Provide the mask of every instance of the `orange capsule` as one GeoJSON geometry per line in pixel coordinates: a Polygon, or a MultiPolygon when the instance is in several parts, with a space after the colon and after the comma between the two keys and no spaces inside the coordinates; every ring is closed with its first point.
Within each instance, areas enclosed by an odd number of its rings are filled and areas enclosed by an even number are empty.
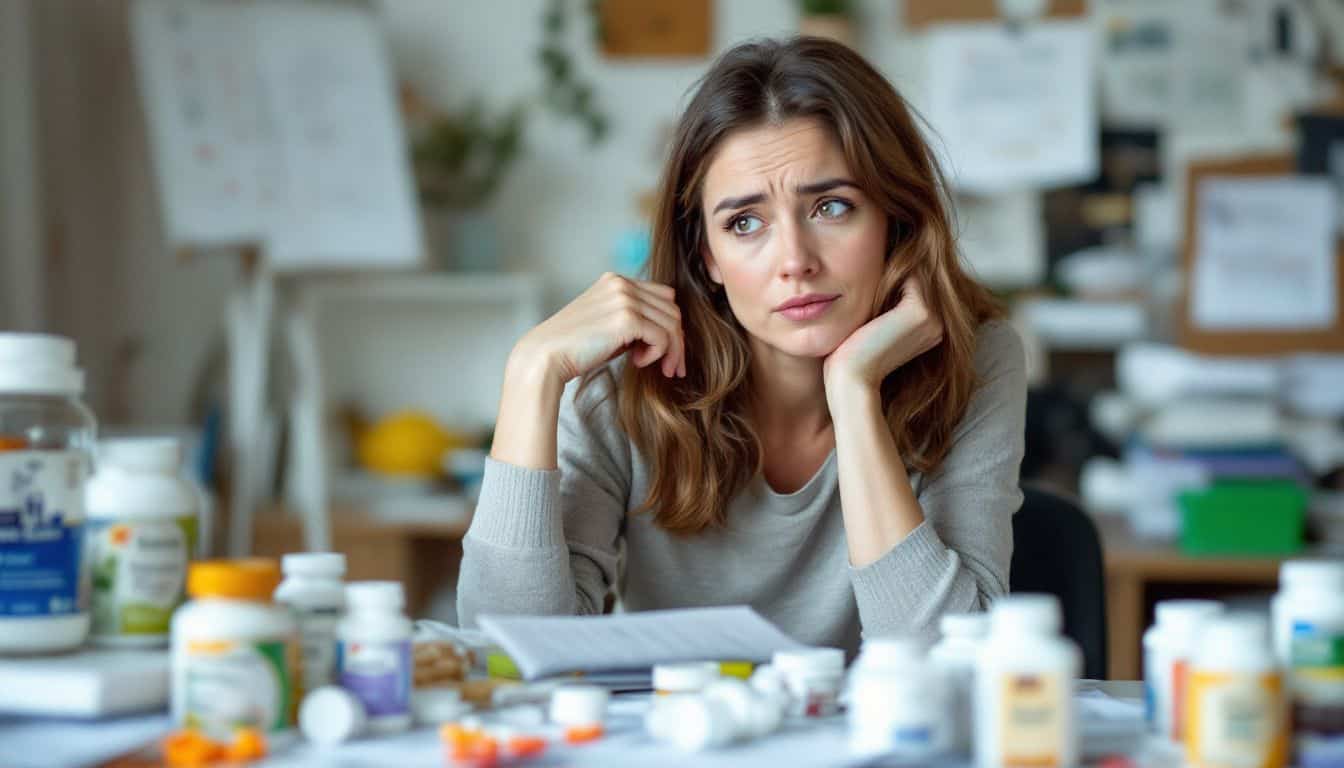
{"type": "Polygon", "coordinates": [[[565,729],[564,736],[566,742],[572,744],[578,744],[585,743],[597,740],[603,737],[604,733],[604,727],[599,723],[590,725],[572,726],[565,729]]]}
{"type": "Polygon", "coordinates": [[[510,738],[506,745],[507,751],[511,756],[525,758],[538,756],[546,751],[547,742],[543,737],[521,735],[510,738]]]}
{"type": "Polygon", "coordinates": [[[235,731],[233,742],[227,748],[227,758],[231,760],[244,761],[260,759],[267,755],[267,743],[263,734],[257,728],[241,728],[235,731]]]}

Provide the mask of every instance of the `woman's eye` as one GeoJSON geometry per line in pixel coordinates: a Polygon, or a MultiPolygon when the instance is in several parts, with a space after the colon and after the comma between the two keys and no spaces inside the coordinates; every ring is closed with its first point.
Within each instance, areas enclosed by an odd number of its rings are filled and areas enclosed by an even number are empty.
{"type": "Polygon", "coordinates": [[[822,218],[838,218],[844,215],[850,211],[852,207],[848,203],[835,199],[824,201],[818,208],[818,212],[822,218]]]}
{"type": "Polygon", "coordinates": [[[731,222],[731,226],[734,233],[740,235],[747,235],[752,234],[760,229],[763,225],[760,219],[754,216],[738,216],[731,222]]]}

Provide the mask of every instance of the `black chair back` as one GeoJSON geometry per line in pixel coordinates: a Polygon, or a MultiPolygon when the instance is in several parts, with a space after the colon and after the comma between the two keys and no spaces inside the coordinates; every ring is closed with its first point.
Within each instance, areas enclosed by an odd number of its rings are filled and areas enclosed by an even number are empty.
{"type": "Polygon", "coordinates": [[[1084,678],[1107,679],[1107,639],[1104,564],[1102,546],[1096,525],[1077,504],[1061,496],[1037,488],[1024,488],[1024,503],[1013,519],[1014,547],[1010,570],[1010,591],[1045,593],[1057,596],[1061,606],[1064,633],[1079,645],[1084,659],[1084,678]]]}

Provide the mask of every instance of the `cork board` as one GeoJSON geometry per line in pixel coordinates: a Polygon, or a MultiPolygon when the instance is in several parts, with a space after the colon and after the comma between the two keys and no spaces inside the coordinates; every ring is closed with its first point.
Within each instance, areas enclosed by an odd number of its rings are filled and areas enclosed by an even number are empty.
{"type": "MultiPolygon", "coordinates": [[[[908,29],[914,30],[931,24],[991,21],[1000,19],[996,0],[905,0],[905,23],[908,29]]],[[[1086,13],[1086,0],[1050,0],[1045,16],[1049,18],[1083,18],[1086,13]]]]}
{"type": "Polygon", "coordinates": [[[713,6],[712,0],[605,0],[600,4],[602,28],[602,53],[608,57],[625,58],[655,57],[662,58],[689,57],[707,57],[711,51],[713,6]]]}
{"type": "Polygon", "coordinates": [[[1177,339],[1181,346],[1196,352],[1213,355],[1273,355],[1309,351],[1344,352],[1344,311],[1340,310],[1344,295],[1344,249],[1336,246],[1336,317],[1332,327],[1318,330],[1288,331],[1248,328],[1244,330],[1218,329],[1203,329],[1193,324],[1189,312],[1189,289],[1198,242],[1197,190],[1202,179],[1214,177],[1241,177],[1295,175],[1295,158],[1289,153],[1192,162],[1188,170],[1185,192],[1185,239],[1183,245],[1184,288],[1177,310],[1177,339]]]}

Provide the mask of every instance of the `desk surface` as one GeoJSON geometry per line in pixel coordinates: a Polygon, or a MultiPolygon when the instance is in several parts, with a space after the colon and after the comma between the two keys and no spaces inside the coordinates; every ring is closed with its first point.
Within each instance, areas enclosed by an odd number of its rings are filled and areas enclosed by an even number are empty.
{"type": "MultiPolygon", "coordinates": [[[[848,752],[847,731],[843,717],[814,721],[792,722],[771,737],[747,744],[690,756],[651,741],[644,732],[641,715],[648,699],[642,697],[619,697],[613,701],[607,738],[580,747],[555,746],[537,766],[577,763],[587,766],[718,766],[800,767],[844,765],[853,761],[848,752]]],[[[15,724],[0,720],[0,763],[21,767],[51,764],[51,744],[65,744],[64,755],[71,757],[77,742],[125,743],[116,738],[119,733],[145,742],[170,727],[166,716],[156,715],[90,725],[61,721],[36,721],[31,724],[15,724]]],[[[254,766],[261,768],[295,768],[320,764],[357,766],[395,765],[399,768],[441,768],[447,764],[434,729],[419,729],[401,735],[350,742],[333,750],[322,751],[299,743],[254,766]]],[[[1142,698],[1141,683],[1082,681],[1080,691],[1097,689],[1115,698],[1135,702],[1142,698]]],[[[139,758],[123,758],[109,764],[110,768],[142,768],[156,763],[139,758]]]]}

